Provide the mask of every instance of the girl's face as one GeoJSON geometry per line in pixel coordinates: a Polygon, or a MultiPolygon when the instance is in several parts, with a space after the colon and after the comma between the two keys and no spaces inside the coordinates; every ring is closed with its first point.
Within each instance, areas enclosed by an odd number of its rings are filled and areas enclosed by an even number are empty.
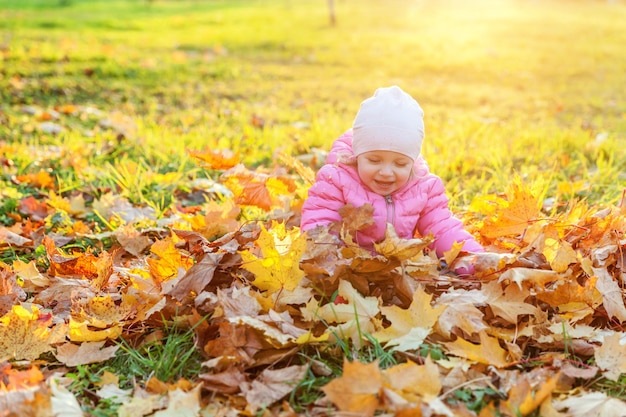
{"type": "Polygon", "coordinates": [[[357,157],[357,167],[358,173],[362,181],[373,191],[378,194],[386,196],[395,192],[407,183],[411,175],[413,168],[413,160],[405,155],[391,151],[370,151],[362,154],[357,157]]]}

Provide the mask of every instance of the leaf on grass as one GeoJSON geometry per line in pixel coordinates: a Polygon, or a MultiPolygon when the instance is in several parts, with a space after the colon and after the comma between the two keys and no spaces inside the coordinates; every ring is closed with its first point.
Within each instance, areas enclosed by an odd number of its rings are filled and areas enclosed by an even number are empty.
{"type": "Polygon", "coordinates": [[[140,256],[146,248],[147,248],[152,244],[152,240],[138,231],[132,224],[126,224],[125,225],[115,230],[114,234],[117,240],[124,249],[129,253],[135,256],[140,256]]]}
{"type": "Polygon", "coordinates": [[[505,367],[508,363],[506,359],[507,352],[501,347],[497,338],[491,337],[484,331],[479,332],[480,339],[480,343],[476,344],[467,341],[463,339],[459,338],[453,342],[443,343],[448,349],[450,354],[465,358],[477,362],[498,367],[498,368],[505,367]]]}
{"type": "Polygon", "coordinates": [[[356,361],[352,362],[344,361],[343,373],[341,377],[334,379],[322,388],[329,400],[338,407],[340,411],[356,413],[361,416],[372,416],[377,409],[381,406],[379,398],[383,387],[383,375],[379,367],[377,362],[366,364],[356,361]]]}
{"type": "Polygon", "coordinates": [[[537,312],[537,307],[524,301],[531,295],[528,289],[520,289],[517,285],[511,284],[506,287],[504,291],[502,291],[501,283],[493,281],[483,285],[482,289],[488,298],[487,303],[491,308],[494,314],[506,320],[510,323],[514,324],[518,324],[518,316],[523,315],[533,315],[537,312]]]}
{"type": "Polygon", "coordinates": [[[202,167],[215,170],[226,170],[234,167],[239,163],[240,157],[239,152],[234,152],[228,149],[220,150],[213,150],[209,149],[202,151],[193,150],[187,149],[188,154],[192,157],[202,162],[202,167]]]}
{"type": "Polygon", "coordinates": [[[413,299],[411,304],[408,309],[403,309],[397,306],[381,306],[379,311],[392,323],[389,327],[374,334],[375,338],[382,343],[388,342],[387,346],[396,346],[395,350],[404,351],[418,348],[436,323],[439,317],[446,307],[442,305],[435,307],[431,307],[431,295],[427,294],[421,287],[413,294],[413,299]]]}
{"type": "Polygon", "coordinates": [[[239,252],[244,262],[241,267],[255,274],[254,286],[263,291],[272,294],[282,289],[291,291],[296,288],[304,276],[304,272],[300,269],[299,262],[306,248],[306,240],[305,235],[301,235],[298,228],[294,228],[290,231],[286,232],[284,223],[273,222],[272,227],[269,231],[263,227],[255,244],[261,249],[261,256],[257,257],[248,251],[239,252]]]}
{"type": "Polygon", "coordinates": [[[114,357],[116,352],[119,348],[119,346],[112,346],[104,348],[103,347],[105,343],[103,340],[99,342],[86,342],[79,345],[71,343],[66,343],[58,347],[55,355],[58,361],[68,366],[73,367],[80,365],[102,362],[114,357]]]}
{"type": "Polygon", "coordinates": [[[558,371],[554,376],[543,379],[533,387],[529,381],[530,377],[524,375],[511,389],[508,394],[508,399],[505,403],[515,415],[525,416],[531,413],[541,406],[542,403],[551,396],[556,387],[559,377],[558,371]]]}
{"type": "Polygon", "coordinates": [[[193,390],[186,392],[180,389],[176,389],[168,393],[168,404],[166,409],[158,411],[152,415],[155,417],[196,417],[199,415],[201,407],[200,402],[200,392],[202,385],[198,384],[193,390]]]}
{"type": "Polygon", "coordinates": [[[119,407],[117,411],[118,417],[134,417],[151,415],[154,411],[164,406],[164,400],[161,395],[150,395],[137,389],[135,391],[141,392],[141,395],[137,395],[130,399],[119,407]]]}
{"type": "Polygon", "coordinates": [[[211,282],[216,270],[220,266],[220,262],[224,256],[224,253],[206,253],[200,261],[189,268],[186,272],[171,289],[165,291],[165,294],[170,295],[180,301],[183,301],[186,297],[199,295],[211,282]]]}
{"type": "Polygon", "coordinates": [[[174,278],[179,275],[179,270],[187,271],[195,263],[191,257],[180,252],[176,247],[174,242],[170,237],[156,242],[151,247],[150,251],[158,257],[147,258],[146,260],[149,266],[149,272],[159,287],[164,282],[174,278]]]}
{"type": "Polygon", "coordinates": [[[596,348],[594,354],[597,366],[604,371],[603,374],[607,379],[617,382],[621,374],[626,374],[626,344],[622,344],[620,341],[625,336],[624,333],[618,333],[616,332],[609,336],[605,336],[602,345],[596,348]]]}
{"type": "Polygon", "coordinates": [[[609,273],[606,268],[593,268],[593,272],[598,279],[596,283],[596,289],[602,294],[603,300],[603,305],[609,317],[616,317],[621,322],[626,321],[626,308],[623,297],[623,291],[619,284],[617,283],[609,273]]]}
{"type": "Polygon", "coordinates": [[[50,189],[55,189],[55,182],[53,178],[48,171],[40,171],[36,173],[17,175],[16,180],[21,183],[30,185],[37,188],[50,189]]]}
{"type": "Polygon", "coordinates": [[[254,412],[260,408],[268,407],[281,399],[291,392],[294,388],[305,376],[307,372],[307,366],[299,365],[294,365],[274,370],[270,369],[265,369],[251,382],[245,382],[241,384],[241,389],[246,399],[250,411],[254,412]]]}
{"type": "Polygon", "coordinates": [[[268,211],[274,206],[281,205],[281,198],[286,198],[297,189],[295,182],[291,178],[263,173],[249,170],[242,165],[238,165],[224,173],[220,179],[233,193],[235,197],[235,202],[240,205],[252,205],[268,211]]]}
{"type": "Polygon", "coordinates": [[[75,417],[84,417],[84,414],[80,405],[73,393],[63,386],[58,383],[54,378],[50,378],[49,382],[52,394],[51,398],[52,410],[52,416],[75,417]]]}
{"type": "Polygon", "coordinates": [[[487,218],[484,222],[484,226],[479,230],[482,235],[492,239],[505,236],[516,236],[524,233],[527,227],[535,221],[536,221],[540,213],[540,204],[538,196],[531,191],[530,187],[524,186],[518,177],[512,183],[507,192],[507,200],[498,200],[497,207],[494,216],[487,218]]]}
{"type": "Polygon", "coordinates": [[[43,201],[39,201],[32,196],[28,196],[20,201],[18,207],[19,212],[28,216],[35,221],[39,221],[44,220],[48,216],[49,212],[49,206],[43,201]]]}
{"type": "Polygon", "coordinates": [[[23,359],[31,361],[38,358],[41,354],[53,350],[53,345],[59,343],[65,339],[67,327],[65,325],[59,324],[52,326],[52,316],[50,313],[46,314],[40,314],[39,310],[36,306],[32,306],[30,311],[20,305],[14,305],[12,310],[0,318],[0,360],[5,360],[11,358],[17,360],[23,359]]]}
{"type": "Polygon", "coordinates": [[[626,409],[626,402],[618,399],[610,397],[606,394],[602,392],[584,392],[580,395],[570,396],[562,400],[558,399],[553,400],[554,408],[559,411],[563,412],[567,412],[566,416],[573,417],[619,417],[623,416],[626,409]]]}
{"type": "Polygon", "coordinates": [[[77,321],[71,317],[69,325],[70,327],[69,333],[71,342],[94,342],[103,341],[107,339],[115,340],[122,334],[122,330],[121,326],[117,325],[101,330],[91,330],[87,322],[77,321]]]}
{"type": "Polygon", "coordinates": [[[396,365],[383,371],[384,382],[383,383],[385,387],[392,390],[397,394],[401,395],[404,399],[410,402],[416,402],[422,399],[428,402],[436,398],[441,390],[442,386],[440,378],[440,374],[438,366],[432,361],[430,357],[427,357],[422,366],[410,361],[402,364],[396,365]]]}

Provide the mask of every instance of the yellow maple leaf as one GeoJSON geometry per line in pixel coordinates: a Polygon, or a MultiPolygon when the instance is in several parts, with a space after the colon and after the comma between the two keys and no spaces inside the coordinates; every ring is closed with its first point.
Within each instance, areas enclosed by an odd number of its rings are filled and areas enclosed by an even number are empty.
{"type": "Polygon", "coordinates": [[[442,305],[435,307],[431,307],[431,295],[427,294],[421,287],[413,294],[413,301],[407,310],[394,305],[380,307],[380,311],[392,324],[385,329],[375,333],[373,336],[382,343],[389,342],[389,346],[398,345],[397,349],[402,351],[418,348],[424,338],[428,335],[446,306],[442,305]],[[411,335],[419,329],[426,330],[421,333],[422,340],[415,339],[415,343],[411,343],[411,335]]]}
{"type": "Polygon", "coordinates": [[[91,330],[88,322],[82,321],[78,321],[70,317],[70,327],[69,333],[71,342],[97,342],[109,339],[115,340],[121,335],[122,331],[121,326],[117,325],[101,330],[91,330]]]}
{"type": "Polygon", "coordinates": [[[509,399],[504,402],[516,415],[525,416],[536,410],[552,393],[555,389],[560,376],[557,371],[557,374],[538,384],[534,387],[532,387],[526,376],[512,387],[508,394],[509,399]]]}
{"type": "Polygon", "coordinates": [[[53,350],[53,345],[62,341],[66,335],[66,326],[60,324],[50,327],[52,322],[52,314],[41,314],[37,306],[31,306],[31,311],[20,305],[14,305],[10,311],[0,318],[0,361],[12,358],[18,360],[24,359],[29,360],[37,359],[41,354],[53,350]]]}
{"type": "Polygon", "coordinates": [[[283,289],[291,291],[297,287],[304,276],[304,272],[299,267],[300,260],[306,248],[306,242],[305,235],[300,234],[299,228],[293,228],[290,232],[286,231],[284,223],[273,222],[269,231],[262,226],[261,232],[256,242],[261,251],[261,257],[257,257],[249,251],[243,251],[239,252],[244,262],[242,267],[255,275],[254,285],[262,291],[266,291],[271,294],[283,289]]]}
{"type": "Polygon", "coordinates": [[[518,177],[512,183],[507,193],[507,199],[496,201],[497,207],[493,216],[485,219],[484,226],[480,229],[480,233],[487,238],[496,238],[506,236],[516,236],[524,233],[527,227],[538,219],[540,212],[540,200],[537,194],[532,191],[529,187],[524,186],[518,177]]]}
{"type": "Polygon", "coordinates": [[[491,337],[484,331],[479,332],[480,342],[478,345],[459,338],[453,342],[444,343],[451,354],[481,363],[498,367],[505,367],[508,363],[506,359],[507,352],[501,347],[497,338],[491,337]]]}
{"type": "Polygon", "coordinates": [[[146,260],[149,266],[150,273],[158,285],[162,283],[178,276],[179,268],[183,268],[186,272],[194,263],[192,258],[182,253],[176,248],[173,238],[167,238],[156,242],[152,245],[150,251],[159,258],[147,258],[146,260]]]}

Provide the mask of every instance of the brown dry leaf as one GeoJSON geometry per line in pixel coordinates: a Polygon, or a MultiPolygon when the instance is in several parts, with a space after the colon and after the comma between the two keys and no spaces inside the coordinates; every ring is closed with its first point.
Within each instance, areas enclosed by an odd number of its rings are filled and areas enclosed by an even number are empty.
{"type": "Polygon", "coordinates": [[[600,392],[583,392],[578,395],[573,395],[561,400],[553,400],[553,404],[555,409],[562,412],[566,412],[568,417],[623,417],[626,409],[626,402],[608,396],[604,393],[600,392]]]}
{"type": "Polygon", "coordinates": [[[53,350],[53,345],[61,342],[66,338],[67,326],[60,324],[52,326],[52,313],[41,314],[36,306],[31,306],[30,311],[20,305],[14,305],[12,310],[0,318],[0,360],[14,359],[36,360],[41,354],[53,350]]]}
{"type": "Polygon", "coordinates": [[[139,256],[152,244],[152,240],[140,232],[131,224],[126,224],[115,230],[114,234],[117,240],[124,249],[129,253],[135,256],[139,256]]]}
{"type": "Polygon", "coordinates": [[[378,253],[387,258],[394,258],[400,261],[404,261],[412,258],[422,253],[423,249],[427,247],[433,240],[431,236],[422,238],[406,239],[402,239],[398,237],[393,225],[388,223],[386,229],[385,238],[382,242],[374,244],[374,248],[378,253]]]}
{"type": "Polygon", "coordinates": [[[172,237],[157,241],[152,245],[150,251],[159,258],[147,258],[146,260],[149,266],[149,272],[159,287],[164,282],[174,278],[179,275],[179,270],[187,271],[195,263],[191,257],[180,252],[176,247],[172,237]]]}
{"type": "Polygon", "coordinates": [[[48,205],[43,201],[36,200],[32,195],[20,200],[18,207],[19,212],[30,217],[34,221],[39,221],[44,220],[48,216],[50,209],[48,205]]]}
{"type": "Polygon", "coordinates": [[[269,369],[264,370],[249,383],[246,382],[241,384],[241,390],[245,397],[248,404],[247,409],[253,412],[260,408],[267,407],[280,400],[292,391],[297,384],[303,379],[307,371],[307,367],[300,365],[295,365],[273,370],[269,369]]]}
{"type": "Polygon", "coordinates": [[[626,336],[624,333],[618,333],[616,332],[609,336],[605,336],[602,345],[596,348],[594,354],[597,366],[604,371],[603,374],[607,379],[617,382],[621,374],[626,374],[626,345],[620,343],[620,340],[626,336]]]}
{"type": "Polygon", "coordinates": [[[596,288],[602,295],[603,299],[603,305],[609,317],[616,317],[621,322],[626,321],[626,308],[623,297],[623,291],[619,284],[615,281],[606,268],[592,268],[595,275],[597,277],[596,288]]]}
{"type": "Polygon", "coordinates": [[[294,228],[287,233],[284,223],[273,222],[271,229],[267,230],[264,226],[255,244],[261,249],[261,257],[257,257],[248,251],[239,252],[244,262],[241,267],[255,274],[254,286],[267,293],[272,294],[282,289],[292,291],[297,287],[304,276],[304,272],[299,267],[300,260],[306,248],[306,236],[299,233],[299,229],[294,228]]]}
{"type": "Polygon", "coordinates": [[[431,295],[427,294],[421,287],[413,294],[413,300],[408,309],[403,309],[397,306],[381,306],[380,311],[392,324],[385,329],[375,333],[373,335],[380,343],[389,342],[386,346],[396,346],[395,350],[403,351],[415,349],[419,348],[424,339],[428,335],[442,313],[446,308],[446,306],[440,305],[436,307],[431,307],[431,295]]]}
{"type": "Polygon", "coordinates": [[[479,332],[480,344],[475,344],[459,338],[453,342],[443,343],[448,349],[450,354],[488,365],[492,365],[499,368],[504,367],[508,365],[508,361],[506,360],[507,352],[501,347],[497,338],[491,337],[484,331],[479,332]]]}
{"type": "Polygon", "coordinates": [[[348,204],[339,209],[339,213],[342,219],[342,230],[347,233],[349,233],[354,236],[355,232],[374,224],[373,214],[374,210],[371,204],[366,203],[362,206],[356,208],[350,204],[348,204]]]}
{"type": "Polygon", "coordinates": [[[540,204],[539,199],[530,189],[530,187],[524,185],[518,177],[512,183],[507,193],[507,200],[498,202],[495,215],[486,219],[483,226],[479,231],[482,235],[492,239],[505,236],[516,236],[524,233],[527,227],[535,221],[536,221],[540,214],[540,204]]]}
{"type": "Polygon", "coordinates": [[[322,390],[333,404],[338,407],[340,411],[356,413],[361,416],[372,416],[376,410],[380,408],[380,396],[383,385],[383,375],[379,367],[377,362],[366,364],[358,362],[352,362],[344,361],[344,367],[342,376],[334,379],[322,388],[322,390]]]}
{"type": "Polygon", "coordinates": [[[216,269],[220,266],[220,262],[224,256],[224,253],[206,253],[199,262],[190,267],[184,275],[168,290],[164,293],[170,295],[180,301],[184,300],[190,296],[194,297],[199,294],[211,283],[216,269]]]}
{"type": "Polygon", "coordinates": [[[246,381],[246,377],[243,371],[233,364],[223,371],[214,373],[205,373],[198,376],[202,380],[204,388],[210,391],[226,394],[234,394],[240,391],[240,386],[246,381]]]}
{"type": "Polygon", "coordinates": [[[524,301],[530,296],[529,290],[520,288],[516,285],[512,284],[508,285],[503,292],[500,282],[492,281],[483,285],[482,290],[488,296],[487,303],[491,308],[494,314],[506,320],[512,324],[518,324],[518,316],[527,314],[534,315],[537,311],[537,307],[524,301]]]}
{"type": "Polygon", "coordinates": [[[99,342],[86,342],[79,345],[71,343],[66,343],[58,347],[55,355],[58,361],[70,367],[105,361],[115,356],[115,352],[119,349],[119,346],[112,346],[104,348],[103,347],[105,343],[103,340],[99,342]]]}
{"type": "Polygon", "coordinates": [[[487,324],[483,321],[484,313],[475,306],[481,306],[486,304],[487,298],[483,292],[478,290],[449,290],[437,299],[435,306],[445,306],[446,308],[440,316],[437,325],[438,332],[449,338],[455,327],[457,327],[469,334],[477,333],[488,328],[487,324]]]}

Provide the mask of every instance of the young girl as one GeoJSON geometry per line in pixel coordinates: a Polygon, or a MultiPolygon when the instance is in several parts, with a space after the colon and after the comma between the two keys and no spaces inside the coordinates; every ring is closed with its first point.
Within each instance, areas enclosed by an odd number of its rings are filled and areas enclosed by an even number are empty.
{"type": "Polygon", "coordinates": [[[464,229],[461,221],[453,216],[448,207],[448,199],[441,179],[430,172],[427,163],[420,154],[424,133],[423,111],[416,101],[397,86],[377,89],[373,96],[362,102],[351,129],[335,141],[324,165],[317,174],[315,183],[310,189],[302,209],[301,230],[306,231],[321,225],[325,226],[341,220],[338,210],[348,203],[357,208],[367,203],[372,204],[374,224],[357,232],[356,241],[363,247],[372,248],[374,242],[381,242],[385,238],[386,223],[392,223],[399,238],[412,239],[416,231],[423,236],[432,233],[435,239],[432,247],[440,258],[456,242],[463,242],[463,252],[484,252],[482,246],[464,229]]]}

